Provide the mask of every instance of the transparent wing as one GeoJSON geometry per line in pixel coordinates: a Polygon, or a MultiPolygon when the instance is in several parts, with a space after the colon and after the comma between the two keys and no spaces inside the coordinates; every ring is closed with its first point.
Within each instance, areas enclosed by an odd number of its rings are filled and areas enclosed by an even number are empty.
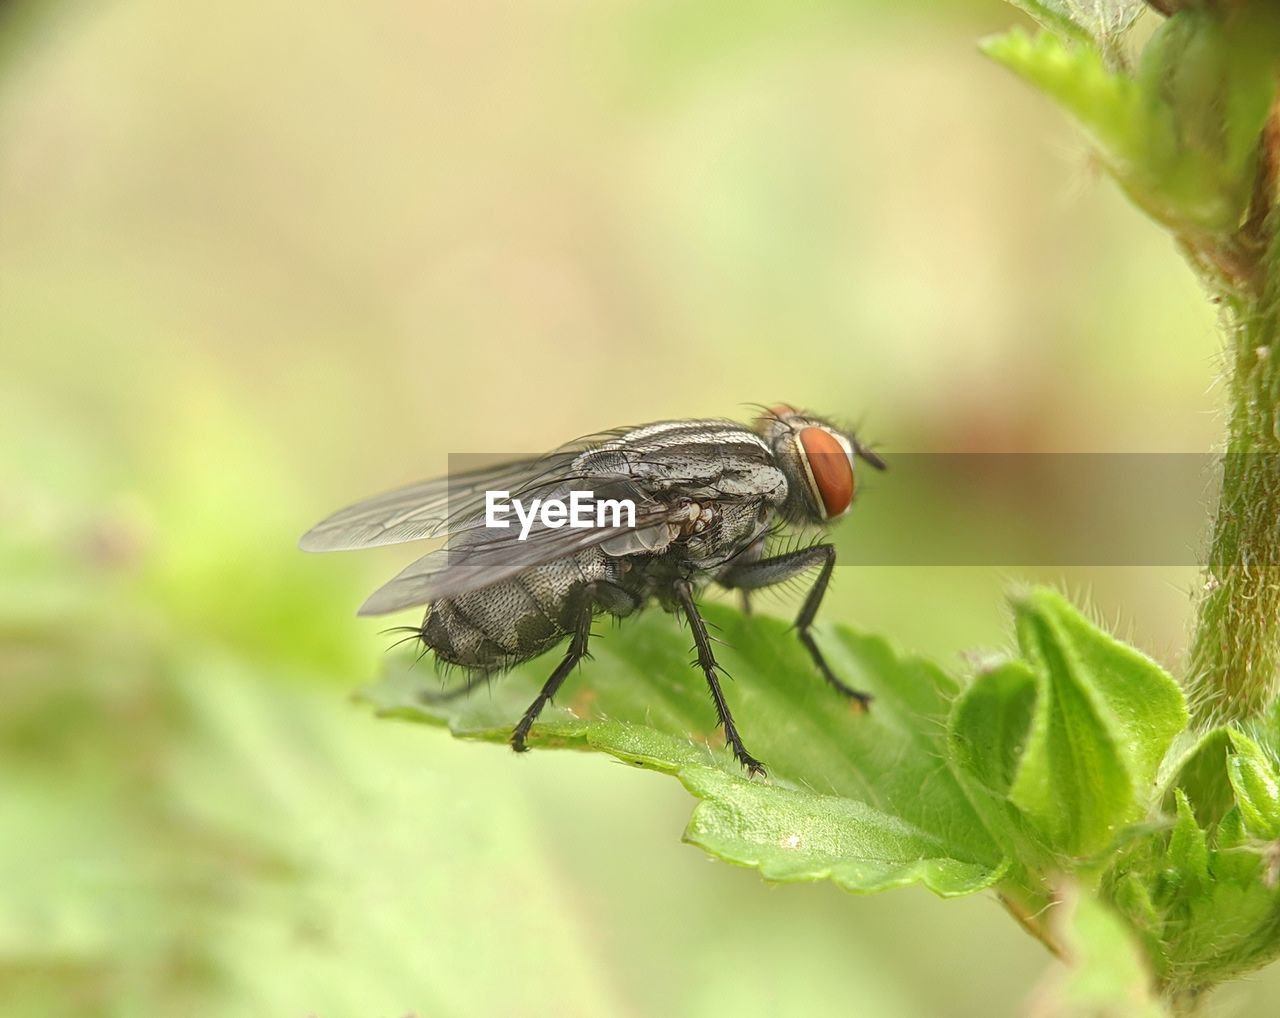
{"type": "Polygon", "coordinates": [[[335,513],[304,534],[298,546],[312,552],[348,550],[439,537],[482,526],[485,491],[504,490],[525,501],[563,482],[592,481],[619,473],[627,474],[629,460],[646,459],[653,465],[661,463],[663,438],[675,432],[700,431],[699,440],[743,434],[744,428],[728,420],[693,421],[675,420],[613,429],[582,437],[545,455],[518,460],[416,484],[364,500],[335,513]]]}
{"type": "Polygon", "coordinates": [[[401,543],[445,535],[464,526],[475,527],[488,490],[507,490],[522,498],[535,489],[570,480],[574,461],[583,453],[622,430],[585,437],[551,453],[422,482],[366,499],[333,514],[303,534],[298,546],[308,552],[338,551],[401,543]]]}
{"type": "Polygon", "coordinates": [[[678,533],[686,508],[652,504],[636,509],[635,526],[579,528],[534,526],[525,540],[519,540],[520,531],[514,520],[512,528],[471,530],[459,546],[442,548],[420,558],[371,595],[359,610],[359,615],[378,615],[425,604],[443,597],[452,597],[509,580],[534,567],[565,558],[606,542],[637,541],[650,550],[664,548],[678,533]]]}

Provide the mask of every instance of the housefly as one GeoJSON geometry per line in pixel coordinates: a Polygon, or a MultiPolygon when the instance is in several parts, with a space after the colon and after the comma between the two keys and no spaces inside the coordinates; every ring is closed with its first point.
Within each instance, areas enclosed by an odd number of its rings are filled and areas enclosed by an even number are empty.
{"type": "Polygon", "coordinates": [[[864,709],[870,696],[845,684],[829,667],[810,630],[835,565],[836,550],[829,542],[775,550],[773,539],[788,527],[824,527],[849,512],[857,490],[856,461],[884,470],[885,462],[848,432],[806,411],[782,405],[761,412],[750,427],[725,419],[663,421],[591,436],[549,454],[424,482],[352,505],[313,527],[299,542],[306,551],[335,551],[447,536],[445,546],[420,558],[368,598],[359,613],[371,616],[426,605],[424,620],[411,631],[439,660],[469,673],[464,691],[569,639],[567,651],[511,733],[511,746],[524,752],[530,728],[587,651],[593,619],[601,613],[625,618],[652,601],[686,618],[726,742],[741,765],[753,776],[765,769],[745,748],[721,687],[711,639],[697,605],[697,593],[710,582],[743,594],[818,570],[794,625],[817,670],[832,687],[864,709]],[[588,505],[628,505],[632,513],[605,526],[568,526],[544,506],[585,499],[588,505]],[[519,524],[498,521],[493,509],[508,502],[545,507],[541,519],[526,511],[519,524]]]}

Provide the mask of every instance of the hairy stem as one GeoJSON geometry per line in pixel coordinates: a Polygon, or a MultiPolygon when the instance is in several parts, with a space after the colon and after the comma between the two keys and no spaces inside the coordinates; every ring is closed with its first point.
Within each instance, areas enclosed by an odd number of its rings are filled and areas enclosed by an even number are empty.
{"type": "Polygon", "coordinates": [[[1257,282],[1225,297],[1230,333],[1228,356],[1230,410],[1227,449],[1222,465],[1222,482],[1186,677],[1194,720],[1202,724],[1242,720],[1262,713],[1274,696],[1280,653],[1280,243],[1276,236],[1277,220],[1268,176],[1267,215],[1258,222],[1257,282]]]}
{"type": "Polygon", "coordinates": [[[1002,891],[997,894],[1000,902],[1006,910],[1024,930],[1036,939],[1058,959],[1065,960],[1066,954],[1049,927],[1047,919],[1051,908],[1055,903],[1052,898],[1047,898],[1032,911],[1022,898],[1013,893],[1002,891]]]}

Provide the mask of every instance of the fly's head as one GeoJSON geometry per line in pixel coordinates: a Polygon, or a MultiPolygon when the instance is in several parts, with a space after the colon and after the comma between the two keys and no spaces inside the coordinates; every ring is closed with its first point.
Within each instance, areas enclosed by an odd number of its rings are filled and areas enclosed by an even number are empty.
{"type": "Polygon", "coordinates": [[[826,524],[846,514],[852,506],[857,488],[856,461],[860,459],[878,470],[886,470],[886,464],[879,456],[859,443],[855,436],[810,413],[780,404],[764,412],[755,421],[756,431],[770,447],[779,466],[788,480],[789,493],[784,513],[794,523],[826,524]]]}

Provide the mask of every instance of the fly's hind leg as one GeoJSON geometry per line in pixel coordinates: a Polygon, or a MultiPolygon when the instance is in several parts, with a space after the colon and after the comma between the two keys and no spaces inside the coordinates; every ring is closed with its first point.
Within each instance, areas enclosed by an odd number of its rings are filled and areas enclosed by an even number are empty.
{"type": "Polygon", "coordinates": [[[765,774],[764,766],[747,752],[738,732],[719,682],[716,663],[706,625],[695,603],[691,587],[686,580],[678,580],[675,586],[676,599],[690,626],[694,639],[698,662],[703,671],[727,742],[737,760],[752,776],[765,774]]]}
{"type": "Polygon", "coordinates": [[[836,559],[835,547],[827,544],[817,545],[752,562],[736,563],[718,577],[718,582],[727,588],[743,590],[757,589],[783,582],[817,566],[821,567],[818,576],[808,593],[795,622],[799,638],[826,681],[860,707],[865,710],[873,697],[847,685],[834,674],[813,637],[811,627],[829,583],[836,559]]]}
{"type": "Polygon", "coordinates": [[[527,751],[526,738],[532,726],[543,709],[553,698],[567,677],[583,658],[589,656],[587,651],[594,611],[597,604],[613,614],[624,615],[634,611],[640,602],[635,596],[615,585],[606,583],[592,583],[582,591],[575,626],[567,653],[528,708],[512,733],[510,740],[513,749],[518,752],[527,751]]]}
{"type": "Polygon", "coordinates": [[[543,709],[552,699],[570,673],[587,654],[587,647],[591,629],[592,613],[590,600],[584,598],[578,616],[567,653],[552,673],[537,696],[527,709],[512,733],[509,741],[516,752],[527,751],[526,738],[532,726],[543,709]]]}

